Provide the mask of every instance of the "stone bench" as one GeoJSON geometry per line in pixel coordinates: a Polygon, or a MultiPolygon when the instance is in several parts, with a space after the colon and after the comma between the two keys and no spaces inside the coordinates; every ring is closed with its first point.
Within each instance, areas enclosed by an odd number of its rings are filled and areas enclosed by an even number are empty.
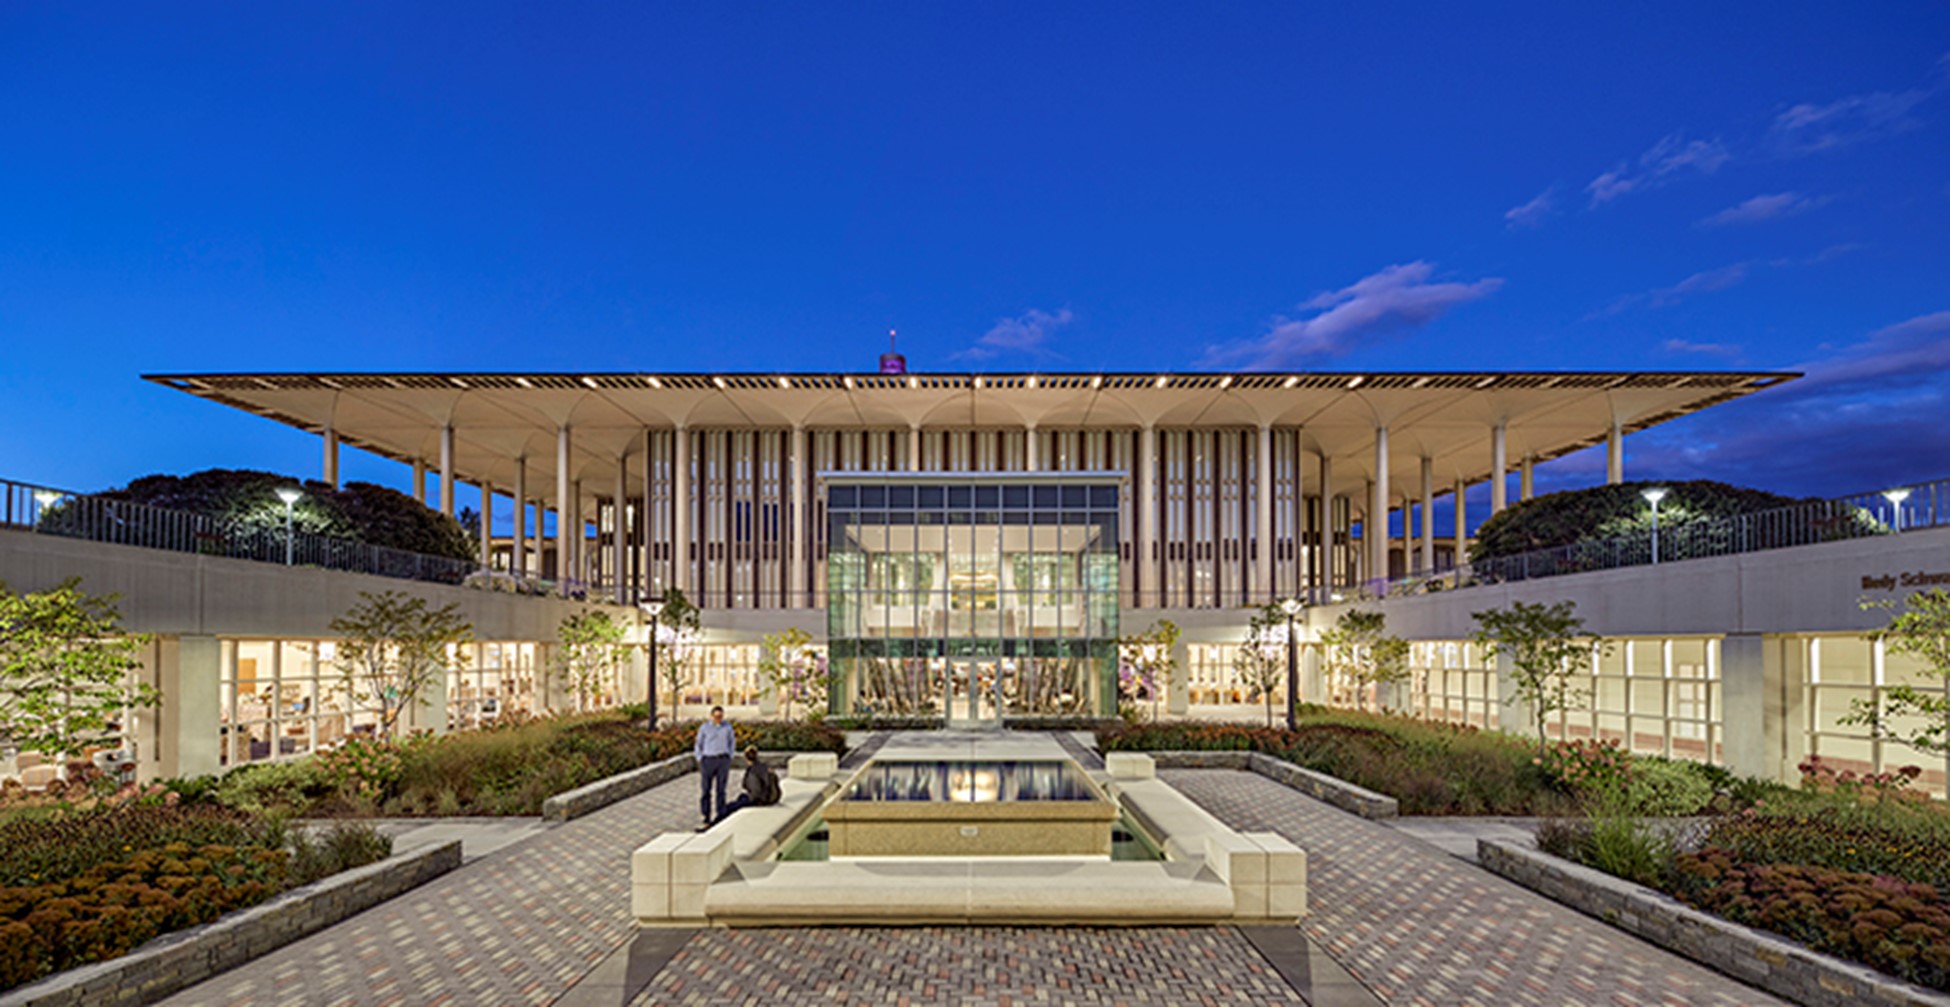
{"type": "Polygon", "coordinates": [[[745,807],[701,833],[664,833],[632,852],[632,910],[640,925],[687,926],[704,924],[704,890],[723,875],[733,862],[769,860],[817,811],[834,788],[837,759],[828,752],[793,755],[788,765],[788,775],[780,781],[781,798],[777,805],[745,807]],[[829,770],[823,778],[815,774],[822,766],[829,770]]]}

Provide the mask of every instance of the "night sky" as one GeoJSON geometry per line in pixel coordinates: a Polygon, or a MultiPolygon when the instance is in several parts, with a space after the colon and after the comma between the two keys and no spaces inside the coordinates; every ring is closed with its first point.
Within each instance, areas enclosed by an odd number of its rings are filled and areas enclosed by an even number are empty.
{"type": "MultiPolygon", "coordinates": [[[[1198,4],[828,4],[558,5],[34,4],[0,3],[0,476],[82,490],[215,465],[317,475],[318,439],[137,380],[141,372],[389,370],[870,370],[892,327],[916,370],[1796,369],[1810,378],[1627,440],[1630,477],[1719,478],[1801,495],[1835,495],[1950,474],[1950,5],[1925,3],[1588,5],[1198,4]]],[[[1540,468],[1541,490],[1601,480],[1604,460],[1588,452],[1540,468]]],[[[404,467],[348,450],[345,475],[405,486],[404,467]]]]}

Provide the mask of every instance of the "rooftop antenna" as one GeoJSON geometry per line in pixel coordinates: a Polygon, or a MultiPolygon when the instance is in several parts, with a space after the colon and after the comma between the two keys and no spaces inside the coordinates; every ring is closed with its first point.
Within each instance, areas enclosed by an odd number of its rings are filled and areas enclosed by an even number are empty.
{"type": "Polygon", "coordinates": [[[903,374],[907,373],[906,358],[894,350],[897,331],[891,328],[888,332],[889,342],[889,351],[879,357],[879,372],[883,374],[903,374]]]}

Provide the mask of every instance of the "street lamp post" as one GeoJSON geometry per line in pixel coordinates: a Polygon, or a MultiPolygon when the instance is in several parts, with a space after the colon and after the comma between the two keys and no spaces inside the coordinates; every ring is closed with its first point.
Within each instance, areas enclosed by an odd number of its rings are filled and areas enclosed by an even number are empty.
{"type": "Polygon", "coordinates": [[[296,501],[302,497],[302,491],[294,487],[280,487],[275,493],[284,504],[285,512],[285,565],[289,566],[293,564],[294,554],[293,508],[296,501]]]}
{"type": "Polygon", "coordinates": [[[1287,656],[1286,721],[1287,730],[1291,732],[1297,729],[1295,714],[1298,688],[1296,618],[1304,610],[1305,604],[1296,598],[1288,598],[1280,603],[1280,608],[1287,620],[1287,656]]]}
{"type": "Polygon", "coordinates": [[[1656,565],[1659,560],[1659,533],[1658,510],[1660,501],[1666,496],[1668,491],[1664,488],[1651,488],[1643,491],[1642,496],[1651,504],[1651,562],[1656,565]]]}
{"type": "Polygon", "coordinates": [[[665,604],[661,597],[640,603],[640,607],[650,619],[647,694],[648,730],[655,732],[657,719],[657,663],[659,616],[665,604]]]}
{"type": "Polygon", "coordinates": [[[1900,533],[1902,529],[1902,504],[1911,495],[1911,489],[1904,487],[1887,490],[1882,494],[1892,505],[1892,526],[1894,531],[1900,533]]]}

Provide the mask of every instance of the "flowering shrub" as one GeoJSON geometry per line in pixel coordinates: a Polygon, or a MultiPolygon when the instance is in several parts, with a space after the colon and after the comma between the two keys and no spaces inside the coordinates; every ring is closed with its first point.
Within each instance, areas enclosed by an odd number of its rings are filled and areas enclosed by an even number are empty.
{"type": "Polygon", "coordinates": [[[400,747],[388,741],[352,738],[335,748],[324,751],[317,756],[318,766],[326,779],[343,794],[376,800],[386,795],[401,778],[403,767],[400,747]]]}
{"type": "Polygon", "coordinates": [[[1922,772],[1921,767],[1909,765],[1890,772],[1859,774],[1851,770],[1838,771],[1823,761],[1819,755],[1811,755],[1797,766],[1802,778],[1802,789],[1808,793],[1829,795],[1864,805],[1880,805],[1904,803],[1920,807],[1929,804],[1928,794],[1910,787],[1922,772]]]}
{"type": "Polygon", "coordinates": [[[1681,854],[1675,860],[1671,890],[1678,898],[1734,921],[1770,930],[1821,951],[1858,961],[1906,980],[1937,989],[1950,989],[1950,904],[1937,887],[1863,872],[1842,871],[1818,866],[1753,864],[1726,849],[1710,848],[1696,854],[1681,854]]]}
{"type": "Polygon", "coordinates": [[[1576,740],[1551,743],[1533,762],[1542,768],[1552,779],[1571,791],[1593,792],[1622,790],[1629,787],[1634,775],[1633,757],[1614,740],[1593,741],[1576,740]]]}
{"type": "Polygon", "coordinates": [[[0,824],[0,990],[76,965],[116,957],[163,933],[211,921],[223,913],[259,902],[281,891],[389,855],[391,843],[364,825],[334,828],[317,837],[289,835],[273,820],[210,804],[180,804],[146,790],[128,801],[42,815],[15,815],[0,824]]]}

